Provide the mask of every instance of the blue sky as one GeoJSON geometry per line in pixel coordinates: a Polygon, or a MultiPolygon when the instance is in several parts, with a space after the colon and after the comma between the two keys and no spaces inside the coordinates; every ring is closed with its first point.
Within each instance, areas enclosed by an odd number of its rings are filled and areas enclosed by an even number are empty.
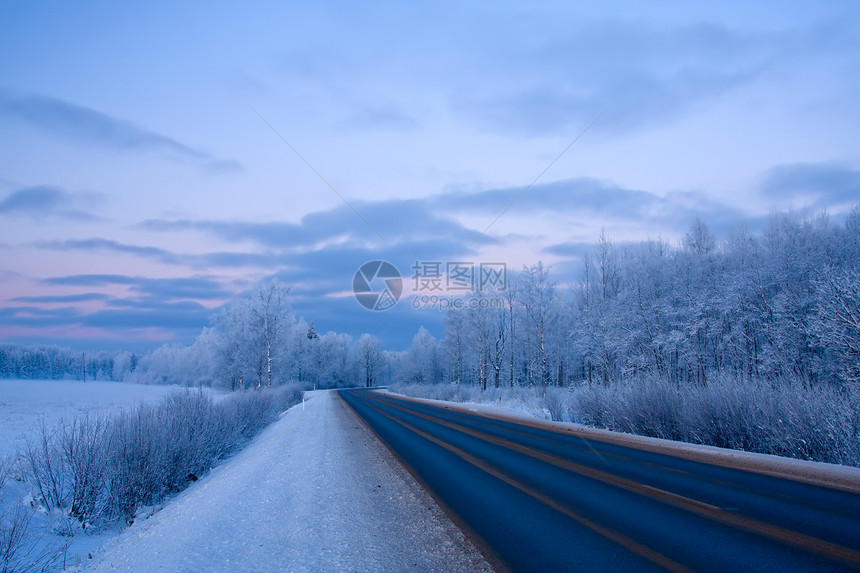
{"type": "Polygon", "coordinates": [[[381,334],[390,349],[404,348],[420,324],[440,335],[439,313],[411,309],[404,301],[385,313],[366,311],[349,294],[355,270],[369,259],[391,260],[408,279],[413,261],[504,261],[511,270],[539,260],[554,266],[559,283],[574,279],[579,253],[604,229],[617,242],[656,236],[675,242],[698,216],[722,235],[738,223],[756,226],[774,210],[826,210],[837,217],[860,199],[860,6],[855,2],[650,2],[312,3],[154,2],[136,6],[107,2],[6,2],[0,3],[0,217],[0,340],[146,349],[165,342],[190,342],[214,310],[261,278],[276,276],[292,286],[294,311],[317,324],[318,330],[381,334]],[[553,160],[593,122],[585,134],[553,164],[553,160]],[[497,218],[543,172],[536,184],[497,218]]]}

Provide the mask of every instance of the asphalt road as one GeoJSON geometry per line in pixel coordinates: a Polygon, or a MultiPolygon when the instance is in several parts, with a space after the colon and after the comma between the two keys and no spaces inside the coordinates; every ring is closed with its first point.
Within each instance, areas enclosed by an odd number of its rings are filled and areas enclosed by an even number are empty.
{"type": "Polygon", "coordinates": [[[499,569],[517,571],[632,571],[664,569],[682,571],[823,571],[860,569],[860,494],[729,468],[497,419],[362,390],[346,390],[340,395],[420,480],[499,569]]]}

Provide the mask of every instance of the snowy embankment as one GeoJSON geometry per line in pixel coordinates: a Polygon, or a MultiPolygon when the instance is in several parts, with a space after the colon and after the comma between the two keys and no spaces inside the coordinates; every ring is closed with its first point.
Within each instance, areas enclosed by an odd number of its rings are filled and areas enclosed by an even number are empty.
{"type": "Polygon", "coordinates": [[[559,422],[569,422],[590,428],[690,444],[848,466],[860,466],[860,412],[856,396],[825,385],[810,387],[787,381],[743,381],[727,378],[713,380],[706,386],[680,387],[657,380],[646,379],[623,384],[574,386],[569,388],[537,387],[489,388],[483,392],[476,386],[444,384],[392,384],[388,391],[411,397],[467,404],[472,408],[559,422]]]}
{"type": "Polygon", "coordinates": [[[140,520],[96,556],[86,571],[391,571],[491,571],[481,555],[422,488],[333,391],[309,392],[307,402],[293,407],[237,455],[177,496],[173,502],[146,521],[140,520]]]}

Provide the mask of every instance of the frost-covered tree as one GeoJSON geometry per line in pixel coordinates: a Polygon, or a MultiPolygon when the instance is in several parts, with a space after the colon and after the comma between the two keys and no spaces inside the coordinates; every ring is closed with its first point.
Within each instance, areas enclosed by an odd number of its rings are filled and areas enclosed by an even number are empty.
{"type": "Polygon", "coordinates": [[[435,383],[441,381],[441,373],[439,368],[438,351],[436,341],[429,331],[422,326],[413,338],[411,346],[402,356],[400,366],[400,378],[405,381],[420,383],[435,383]]]}
{"type": "Polygon", "coordinates": [[[216,359],[218,377],[223,385],[232,390],[247,388],[259,370],[260,362],[257,347],[258,335],[255,330],[250,301],[244,297],[233,302],[213,317],[213,327],[218,336],[216,343],[216,359]]]}
{"type": "Polygon", "coordinates": [[[289,288],[277,281],[267,281],[256,284],[247,296],[241,297],[228,304],[213,317],[211,330],[205,329],[195,344],[201,347],[195,354],[205,354],[205,348],[214,348],[212,356],[207,358],[215,365],[213,376],[224,386],[230,389],[271,386],[275,380],[282,380],[290,377],[287,365],[291,342],[289,334],[292,328],[293,320],[288,301],[289,288]]]}
{"type": "MultiPolygon", "coordinates": [[[[268,387],[272,387],[273,363],[285,355],[286,351],[286,335],[292,322],[291,310],[288,301],[289,288],[284,284],[276,280],[258,283],[253,287],[250,302],[250,310],[255,322],[254,326],[259,331],[260,349],[264,356],[265,368],[265,382],[268,387]]],[[[261,387],[263,383],[263,376],[260,372],[257,387],[261,387]]]]}
{"type": "Polygon", "coordinates": [[[290,346],[290,355],[289,362],[291,366],[292,377],[300,382],[308,380],[311,364],[310,352],[311,350],[311,340],[307,337],[309,326],[305,320],[301,318],[296,321],[292,327],[290,337],[292,342],[290,346]]]}
{"type": "Polygon", "coordinates": [[[548,338],[553,330],[551,324],[554,301],[555,285],[549,278],[549,269],[540,262],[534,265],[524,267],[519,278],[520,298],[523,310],[523,324],[524,328],[521,334],[527,346],[528,353],[529,383],[546,387],[551,378],[549,358],[548,338]]]}
{"type": "Polygon", "coordinates": [[[442,342],[442,352],[445,357],[447,365],[447,370],[450,374],[448,379],[456,384],[458,389],[462,382],[463,375],[465,332],[466,328],[465,323],[465,313],[460,309],[452,309],[446,313],[445,320],[445,333],[442,342]]]}
{"type": "Polygon", "coordinates": [[[357,345],[358,363],[362,376],[362,380],[365,387],[372,387],[377,379],[382,362],[384,357],[379,340],[373,335],[365,333],[359,339],[357,345]]]}
{"type": "Polygon", "coordinates": [[[502,371],[505,365],[506,355],[508,349],[506,344],[509,336],[509,329],[507,319],[507,313],[506,309],[491,309],[490,313],[493,324],[492,334],[489,347],[489,363],[492,370],[494,387],[498,389],[501,385],[501,379],[502,371]]]}
{"type": "MultiPolygon", "coordinates": [[[[489,372],[490,354],[490,346],[495,326],[493,318],[489,309],[483,307],[479,304],[473,304],[466,312],[467,316],[472,360],[472,372],[482,390],[486,390],[489,372]]],[[[480,298],[474,300],[480,303],[480,298]]]]}
{"type": "Polygon", "coordinates": [[[684,238],[684,247],[689,251],[700,256],[708,255],[714,252],[716,245],[716,239],[708,227],[698,216],[684,238]]]}
{"type": "Polygon", "coordinates": [[[505,292],[505,320],[508,343],[508,353],[507,357],[508,361],[509,376],[508,383],[511,388],[516,384],[516,375],[517,327],[518,316],[517,281],[516,277],[510,277],[505,292]]]}
{"type": "Polygon", "coordinates": [[[810,327],[811,332],[825,352],[830,355],[828,363],[836,376],[844,382],[852,384],[860,384],[860,270],[853,268],[839,270],[830,268],[813,282],[818,302],[815,315],[810,327]]]}

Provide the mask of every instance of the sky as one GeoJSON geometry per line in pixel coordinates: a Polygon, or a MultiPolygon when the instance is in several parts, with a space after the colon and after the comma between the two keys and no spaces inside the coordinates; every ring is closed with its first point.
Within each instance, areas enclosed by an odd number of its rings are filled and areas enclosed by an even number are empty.
{"type": "MultiPolygon", "coordinates": [[[[756,228],[775,211],[846,213],[860,198],[860,4],[853,1],[793,2],[350,2],[55,2],[0,0],[0,341],[146,350],[165,343],[190,343],[217,309],[264,279],[277,278],[290,286],[293,311],[323,331],[378,334],[390,350],[405,348],[420,325],[441,336],[441,312],[411,304],[430,292],[417,281],[415,267],[503,264],[510,273],[541,260],[561,286],[576,280],[582,254],[603,231],[616,243],[659,237],[675,245],[698,216],[721,238],[740,224],[756,228]],[[388,310],[367,310],[353,295],[355,273],[374,259],[392,262],[402,276],[403,294],[388,310]]],[[[377,277],[370,285],[375,293],[389,284],[377,277]]],[[[447,282],[437,295],[453,295],[447,282]]]]}

